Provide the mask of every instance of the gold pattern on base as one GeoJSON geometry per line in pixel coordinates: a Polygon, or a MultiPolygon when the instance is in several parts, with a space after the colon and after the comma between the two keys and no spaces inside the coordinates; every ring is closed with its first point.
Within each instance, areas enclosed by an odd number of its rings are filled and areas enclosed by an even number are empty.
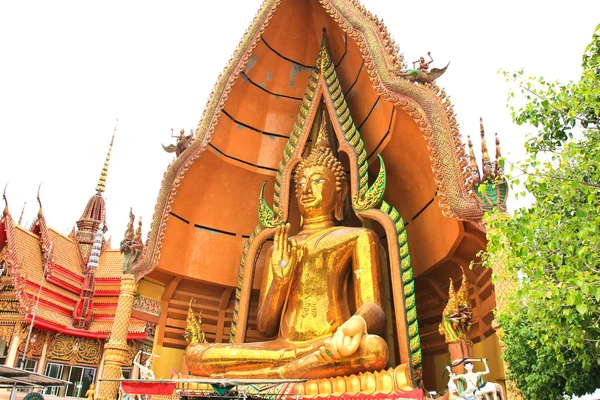
{"type": "Polygon", "coordinates": [[[413,390],[409,383],[410,379],[407,366],[403,364],[393,369],[363,373],[359,375],[353,375],[316,380],[310,380],[306,382],[298,384],[296,389],[302,397],[319,397],[329,395],[339,396],[345,394],[349,395],[362,394],[393,394],[396,390],[409,391],[413,390]]]}

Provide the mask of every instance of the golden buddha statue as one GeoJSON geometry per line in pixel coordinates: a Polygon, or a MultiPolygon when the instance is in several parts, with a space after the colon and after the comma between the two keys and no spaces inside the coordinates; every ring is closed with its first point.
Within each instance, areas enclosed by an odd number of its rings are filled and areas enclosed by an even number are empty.
{"type": "Polygon", "coordinates": [[[379,335],[383,334],[386,321],[382,305],[380,243],[375,233],[369,229],[335,225],[337,220],[342,220],[344,203],[348,190],[348,183],[341,163],[326,144],[325,125],[321,124],[318,143],[308,156],[299,163],[295,170],[294,180],[301,219],[301,230],[296,236],[290,236],[290,224],[277,228],[272,249],[267,258],[260,296],[258,314],[258,330],[265,336],[278,335],[276,339],[266,342],[226,344],[200,343],[189,345],[186,353],[189,371],[194,375],[230,378],[305,378],[316,379],[384,369],[388,360],[388,349],[385,341],[379,335]]]}

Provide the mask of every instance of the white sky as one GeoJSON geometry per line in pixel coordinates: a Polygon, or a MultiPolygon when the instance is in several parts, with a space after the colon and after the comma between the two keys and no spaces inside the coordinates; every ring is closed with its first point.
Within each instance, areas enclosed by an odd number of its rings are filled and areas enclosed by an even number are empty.
{"type": "MultiPolygon", "coordinates": [[[[215,1],[128,2],[118,1],[88,2],[51,1],[0,2],[0,186],[10,182],[7,192],[12,215],[17,219],[26,200],[24,222],[28,224],[34,219],[38,209],[35,199],[38,185],[42,182],[42,199],[48,224],[66,234],[81,214],[89,197],[94,194],[96,182],[106,153],[116,117],[119,121],[105,195],[108,210],[107,222],[115,247],[122,237],[128,218],[129,205],[144,219],[147,232],[164,172],[173,155],[164,152],[160,145],[170,143],[170,129],[195,129],[214,83],[259,7],[261,0],[215,1]]],[[[510,0],[499,2],[465,1],[460,2],[432,1],[420,4],[396,1],[369,0],[363,2],[368,9],[382,17],[409,62],[431,50],[435,67],[451,62],[450,68],[438,82],[452,98],[463,135],[478,135],[479,116],[483,116],[490,142],[495,131],[500,133],[504,151],[510,151],[509,160],[520,157],[525,129],[512,125],[509,112],[505,107],[508,86],[497,72],[499,68],[510,70],[524,68],[529,75],[544,75],[548,79],[578,79],[581,55],[590,40],[600,14],[600,2],[576,0],[570,2],[510,0]]]]}

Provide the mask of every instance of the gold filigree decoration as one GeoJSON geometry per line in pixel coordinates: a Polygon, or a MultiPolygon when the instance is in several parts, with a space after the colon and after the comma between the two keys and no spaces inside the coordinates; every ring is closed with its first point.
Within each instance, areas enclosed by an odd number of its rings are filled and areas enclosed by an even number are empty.
{"type": "Polygon", "coordinates": [[[93,365],[97,365],[100,363],[102,352],[102,343],[98,340],[74,337],[61,335],[57,337],[52,346],[49,347],[48,358],[54,361],[65,362],[71,365],[82,364],[93,365]]]}
{"type": "Polygon", "coordinates": [[[17,301],[3,300],[1,301],[0,302],[0,310],[3,312],[13,312],[18,313],[19,311],[20,305],[17,301]]]}
{"type": "Polygon", "coordinates": [[[8,344],[12,338],[13,333],[14,329],[14,326],[8,325],[0,325],[0,339],[4,339],[8,344]]]}
{"type": "MultiPolygon", "coordinates": [[[[37,358],[41,356],[43,349],[44,344],[50,336],[50,332],[33,329],[31,333],[26,355],[27,358],[37,358]]],[[[25,333],[23,331],[21,337],[21,342],[18,349],[19,354],[22,354],[25,350],[27,339],[29,332],[29,328],[27,325],[25,333]]]]}

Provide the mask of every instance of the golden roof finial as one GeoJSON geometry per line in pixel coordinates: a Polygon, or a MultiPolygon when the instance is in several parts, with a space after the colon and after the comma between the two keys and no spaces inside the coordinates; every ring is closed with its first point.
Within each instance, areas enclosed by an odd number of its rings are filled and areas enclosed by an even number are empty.
{"type": "Polygon", "coordinates": [[[2,217],[9,216],[10,216],[9,208],[8,207],[8,203],[6,195],[6,191],[8,184],[8,182],[5,186],[3,193],[3,199],[5,203],[5,208],[4,206],[2,217]]]}
{"type": "Polygon", "coordinates": [[[135,235],[133,238],[133,241],[137,243],[142,243],[142,218],[141,215],[138,221],[138,226],[136,230],[135,235]]]}
{"type": "Polygon", "coordinates": [[[109,147],[107,155],[97,183],[96,190],[98,194],[103,193],[105,190],[109,164],[115,136],[118,122],[117,118],[115,125],[111,141],[109,147]]]}
{"type": "Polygon", "coordinates": [[[483,122],[481,116],[480,118],[480,130],[481,138],[482,158],[482,165],[484,165],[488,163],[490,163],[490,159],[487,147],[485,138],[485,134],[483,122]]]}

